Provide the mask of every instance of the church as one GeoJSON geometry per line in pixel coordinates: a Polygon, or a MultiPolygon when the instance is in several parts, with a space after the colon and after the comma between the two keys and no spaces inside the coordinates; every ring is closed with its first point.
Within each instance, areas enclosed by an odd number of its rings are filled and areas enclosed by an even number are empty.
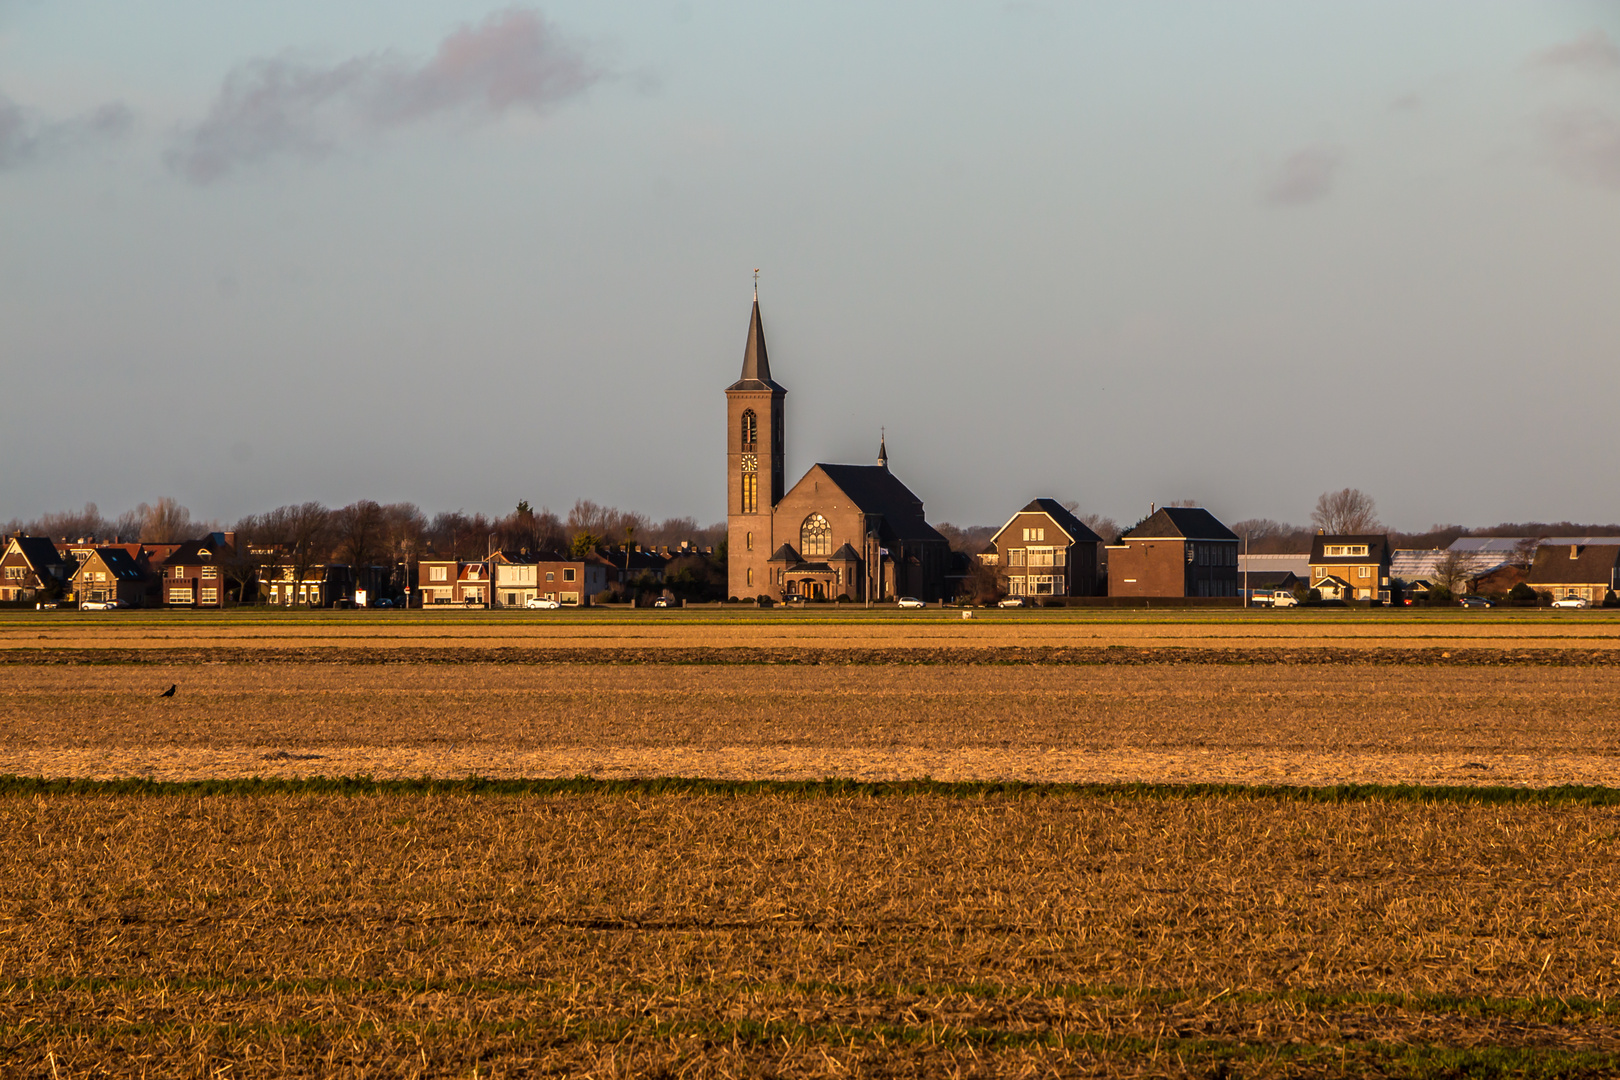
{"type": "Polygon", "coordinates": [[[876,465],[815,464],[790,490],[785,490],[785,388],[772,379],[756,288],[741,375],[726,391],[728,424],[727,493],[729,596],[742,598],[878,601],[909,595],[924,600],[942,600],[950,554],[947,540],[925,521],[922,502],[890,471],[885,440],[881,440],[876,465]]]}

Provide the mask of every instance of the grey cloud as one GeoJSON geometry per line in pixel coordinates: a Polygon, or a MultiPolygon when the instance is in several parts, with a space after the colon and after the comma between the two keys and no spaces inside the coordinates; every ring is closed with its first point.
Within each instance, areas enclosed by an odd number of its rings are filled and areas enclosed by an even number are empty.
{"type": "Polygon", "coordinates": [[[1542,136],[1554,159],[1566,174],[1579,181],[1620,190],[1620,120],[1596,108],[1558,110],[1541,117],[1542,136]]]}
{"type": "Polygon", "coordinates": [[[515,8],[493,14],[477,26],[463,26],[445,37],[430,60],[416,65],[390,52],[355,58],[325,68],[286,59],[256,60],[231,72],[205,120],[182,132],[166,157],[169,164],[195,182],[210,183],[238,167],[285,155],[318,160],[345,141],[451,112],[494,117],[516,107],[540,112],[583,91],[601,76],[580,50],[566,41],[536,12],[515,8]]]}
{"type": "Polygon", "coordinates": [[[1269,205],[1286,206],[1306,204],[1323,198],[1331,191],[1336,175],[1342,164],[1342,157],[1335,151],[1325,147],[1310,147],[1299,151],[1288,158],[1267,185],[1263,194],[1263,201],[1269,205]]]}
{"type": "Polygon", "coordinates": [[[1531,59],[1531,65],[1537,67],[1570,68],[1582,68],[1602,70],[1620,68],[1620,48],[1602,29],[1594,28],[1572,41],[1559,44],[1536,53],[1531,59]]]}
{"type": "Polygon", "coordinates": [[[29,162],[62,153],[96,141],[116,139],[126,133],[133,124],[133,114],[123,103],[108,103],[85,115],[58,121],[33,119],[16,103],[0,94],[0,170],[13,168],[29,162]]]}

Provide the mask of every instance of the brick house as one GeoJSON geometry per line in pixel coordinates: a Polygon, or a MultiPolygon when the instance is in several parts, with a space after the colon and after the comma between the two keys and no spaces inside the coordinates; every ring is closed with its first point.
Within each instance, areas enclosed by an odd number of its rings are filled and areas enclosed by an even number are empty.
{"type": "Polygon", "coordinates": [[[4,553],[0,558],[0,601],[33,602],[55,597],[65,590],[78,564],[64,557],[53,541],[45,537],[18,536],[7,539],[4,553]]]}
{"type": "Polygon", "coordinates": [[[553,553],[539,556],[536,566],[537,581],[535,587],[537,595],[567,605],[588,605],[593,597],[605,590],[615,568],[606,562],[595,557],[576,559],[553,553]]]}
{"type": "Polygon", "coordinates": [[[1014,515],[991,540],[992,560],[983,560],[998,567],[1006,581],[1006,591],[1012,596],[1090,596],[1098,593],[1098,549],[1103,539],[1054,499],[1036,498],[1014,515]]]}
{"type": "Polygon", "coordinates": [[[1225,597],[1236,598],[1241,595],[1238,565],[1239,538],[1204,508],[1165,506],[1122,535],[1117,543],[1106,546],[1109,596],[1124,597],[1225,597]]]}
{"type": "Polygon", "coordinates": [[[1391,551],[1386,534],[1352,535],[1326,535],[1319,533],[1314,537],[1310,559],[1309,586],[1318,589],[1323,600],[1376,600],[1386,602],[1390,601],[1391,551]]]}
{"type": "Polygon", "coordinates": [[[74,594],[79,603],[114,601],[128,607],[145,606],[155,581],[144,560],[138,559],[130,549],[140,552],[140,545],[110,545],[94,549],[79,566],[72,580],[74,594]]]}
{"type": "Polygon", "coordinates": [[[1620,587],[1620,544],[1570,544],[1538,547],[1526,584],[1537,591],[1550,593],[1554,599],[1578,597],[1595,604],[1601,603],[1609,592],[1620,587]]]}
{"type": "Polygon", "coordinates": [[[206,538],[181,544],[166,560],[162,576],[163,588],[162,601],[165,606],[181,606],[222,608],[227,590],[222,564],[234,553],[219,533],[206,538]]]}

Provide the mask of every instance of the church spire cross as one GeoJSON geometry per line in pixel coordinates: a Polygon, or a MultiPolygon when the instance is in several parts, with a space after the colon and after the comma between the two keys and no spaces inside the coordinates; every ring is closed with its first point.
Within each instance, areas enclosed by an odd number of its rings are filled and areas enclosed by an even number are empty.
{"type": "Polygon", "coordinates": [[[886,449],[886,428],[880,428],[880,447],[878,455],[878,464],[886,469],[888,465],[888,457],[886,449]]]}

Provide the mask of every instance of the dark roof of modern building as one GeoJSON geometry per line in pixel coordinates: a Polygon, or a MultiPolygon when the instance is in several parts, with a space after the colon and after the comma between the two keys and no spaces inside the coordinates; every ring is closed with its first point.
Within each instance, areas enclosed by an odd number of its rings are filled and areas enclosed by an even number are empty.
{"type": "Polygon", "coordinates": [[[1588,544],[1578,545],[1545,546],[1538,549],[1527,580],[1529,585],[1548,584],[1588,584],[1614,587],[1616,566],[1620,563],[1620,544],[1588,544]]]}
{"type": "Polygon", "coordinates": [[[885,466],[817,464],[818,468],[865,514],[882,516],[878,535],[883,542],[912,540],[945,542],[945,538],[925,521],[922,502],[885,466]]]}
{"type": "Polygon", "coordinates": [[[37,570],[50,566],[61,564],[66,561],[54,542],[47,537],[17,536],[14,539],[21,553],[31,568],[37,570]]]}
{"type": "Polygon", "coordinates": [[[757,293],[753,304],[741,375],[739,380],[730,386],[727,390],[768,390],[786,393],[785,388],[774,382],[771,377],[765,338],[757,293]]]}
{"type": "Polygon", "coordinates": [[[1070,511],[1060,503],[1050,498],[1036,498],[1023,508],[1023,513],[1045,513],[1061,528],[1071,536],[1074,543],[1095,543],[1103,539],[1082,522],[1070,511]]]}
{"type": "Polygon", "coordinates": [[[1325,535],[1317,534],[1313,539],[1310,560],[1311,564],[1346,564],[1387,561],[1391,554],[1386,534],[1325,535]],[[1353,556],[1325,556],[1325,548],[1327,544],[1340,545],[1367,545],[1367,555],[1353,556]]]}
{"type": "Polygon", "coordinates": [[[1250,590],[1259,590],[1283,588],[1298,582],[1300,578],[1294,572],[1286,570],[1274,570],[1272,571],[1251,571],[1246,574],[1245,579],[1250,590]]]}
{"type": "Polygon", "coordinates": [[[1145,520],[1124,533],[1120,539],[1173,539],[1237,541],[1238,537],[1205,509],[1196,507],[1164,507],[1157,510],[1145,520]]]}

